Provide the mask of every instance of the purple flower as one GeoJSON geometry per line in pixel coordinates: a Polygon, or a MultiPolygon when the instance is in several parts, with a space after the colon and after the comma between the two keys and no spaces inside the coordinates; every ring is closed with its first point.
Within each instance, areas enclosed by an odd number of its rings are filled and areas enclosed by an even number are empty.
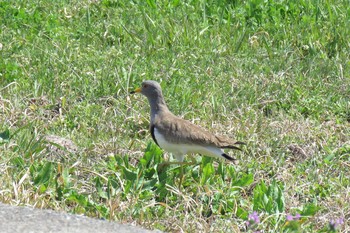
{"type": "Polygon", "coordinates": [[[335,220],[330,220],[329,226],[331,230],[335,231],[337,227],[343,224],[344,224],[344,218],[340,218],[335,220]]]}
{"type": "Polygon", "coordinates": [[[260,219],[257,212],[255,211],[251,214],[249,214],[248,218],[249,222],[255,223],[256,224],[260,223],[260,219]]]}
{"type": "Polygon", "coordinates": [[[295,216],[291,215],[292,214],[287,214],[286,217],[287,222],[288,221],[299,220],[301,216],[298,212],[295,216]]]}
{"type": "Polygon", "coordinates": [[[340,225],[344,224],[344,218],[340,218],[339,220],[338,218],[338,224],[340,225]]]}
{"type": "Polygon", "coordinates": [[[287,214],[286,219],[288,221],[293,221],[294,218],[293,215],[289,214],[287,214]]]}
{"type": "Polygon", "coordinates": [[[251,230],[256,230],[254,231],[252,232],[254,233],[261,233],[260,231],[255,228],[258,228],[258,224],[260,223],[260,219],[258,214],[255,210],[254,212],[248,215],[248,220],[246,222],[247,228],[251,230]]]}

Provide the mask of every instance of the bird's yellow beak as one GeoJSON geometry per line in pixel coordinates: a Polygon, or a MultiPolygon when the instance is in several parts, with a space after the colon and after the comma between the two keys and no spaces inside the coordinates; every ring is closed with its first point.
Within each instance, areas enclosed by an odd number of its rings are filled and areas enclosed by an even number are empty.
{"type": "Polygon", "coordinates": [[[130,94],[138,93],[141,92],[141,88],[136,88],[135,90],[130,92],[130,94]]]}

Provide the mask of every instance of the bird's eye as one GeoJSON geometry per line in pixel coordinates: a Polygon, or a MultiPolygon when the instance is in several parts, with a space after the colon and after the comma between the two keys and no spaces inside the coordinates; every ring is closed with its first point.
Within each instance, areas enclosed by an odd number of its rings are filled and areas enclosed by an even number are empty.
{"type": "Polygon", "coordinates": [[[148,86],[149,85],[145,84],[144,83],[143,88],[147,88],[148,86]]]}

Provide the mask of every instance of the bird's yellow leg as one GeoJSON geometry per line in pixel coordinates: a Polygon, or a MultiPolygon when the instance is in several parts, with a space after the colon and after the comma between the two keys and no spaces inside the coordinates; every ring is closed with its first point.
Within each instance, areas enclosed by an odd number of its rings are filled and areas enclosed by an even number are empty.
{"type": "Polygon", "coordinates": [[[158,165],[158,171],[160,171],[166,166],[174,165],[178,165],[180,166],[179,183],[179,189],[181,192],[182,185],[184,178],[184,167],[182,166],[189,165],[194,165],[198,164],[198,163],[192,155],[190,155],[191,162],[175,161],[167,161],[163,162],[158,165]]]}
{"type": "Polygon", "coordinates": [[[184,174],[183,169],[183,165],[180,165],[180,170],[179,185],[179,189],[180,193],[182,189],[182,185],[184,174]]]}

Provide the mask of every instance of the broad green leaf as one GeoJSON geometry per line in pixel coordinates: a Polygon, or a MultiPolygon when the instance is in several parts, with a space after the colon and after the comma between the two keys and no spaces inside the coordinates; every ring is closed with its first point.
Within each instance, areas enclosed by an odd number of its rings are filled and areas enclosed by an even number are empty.
{"type": "Polygon", "coordinates": [[[137,172],[134,172],[129,169],[125,167],[122,167],[123,172],[126,179],[131,181],[135,181],[137,178],[137,174],[138,176],[137,172]]]}
{"type": "Polygon", "coordinates": [[[9,129],[6,129],[6,130],[0,133],[0,143],[4,142],[8,142],[10,139],[10,133],[9,129]]]}
{"type": "Polygon", "coordinates": [[[252,183],[253,181],[253,174],[245,174],[238,180],[234,181],[232,185],[235,186],[243,187],[248,185],[252,183]]]}
{"type": "Polygon", "coordinates": [[[157,178],[155,178],[144,182],[143,185],[143,190],[147,190],[152,189],[154,188],[158,181],[157,178]]]}
{"type": "Polygon", "coordinates": [[[38,190],[39,190],[40,193],[44,193],[47,189],[47,186],[45,184],[41,184],[38,190]]]}
{"type": "Polygon", "coordinates": [[[316,205],[312,203],[310,204],[309,204],[305,206],[304,207],[302,212],[301,213],[302,216],[311,216],[315,215],[320,208],[321,207],[319,207],[316,205]]]}
{"type": "Polygon", "coordinates": [[[95,187],[97,191],[98,194],[101,198],[108,199],[108,195],[106,191],[104,191],[103,184],[101,182],[100,177],[96,177],[95,180],[95,187]]]}
{"type": "Polygon", "coordinates": [[[212,164],[213,163],[207,163],[203,168],[203,170],[201,182],[203,184],[205,184],[208,180],[214,173],[214,168],[212,164]]]}
{"type": "Polygon", "coordinates": [[[34,179],[34,185],[38,185],[47,183],[49,180],[51,176],[52,169],[53,167],[51,162],[46,162],[41,168],[38,172],[37,176],[34,179]]]}
{"type": "Polygon", "coordinates": [[[65,187],[65,188],[69,188],[71,187],[71,183],[70,179],[69,170],[68,168],[63,168],[62,175],[63,180],[65,187]]]}
{"type": "Polygon", "coordinates": [[[284,211],[285,202],[284,201],[283,191],[282,184],[279,184],[275,181],[272,182],[270,186],[267,187],[263,181],[260,184],[255,187],[254,192],[254,199],[253,203],[254,203],[253,209],[256,210],[262,210],[268,212],[269,214],[280,213],[284,211]]]}

